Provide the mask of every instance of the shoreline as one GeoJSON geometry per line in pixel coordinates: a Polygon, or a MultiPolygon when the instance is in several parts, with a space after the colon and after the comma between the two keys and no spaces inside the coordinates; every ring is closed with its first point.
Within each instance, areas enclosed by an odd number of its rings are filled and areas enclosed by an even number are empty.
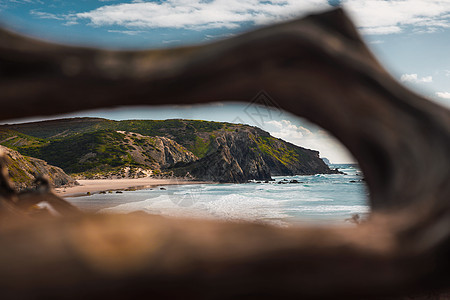
{"type": "Polygon", "coordinates": [[[64,197],[73,197],[90,195],[102,192],[117,191],[121,191],[129,189],[137,190],[138,189],[153,188],[158,186],[169,185],[205,184],[210,184],[215,182],[174,179],[159,179],[151,177],[136,178],[114,179],[98,179],[76,180],[81,185],[74,185],[76,186],[54,188],[54,190],[57,195],[64,197]]]}

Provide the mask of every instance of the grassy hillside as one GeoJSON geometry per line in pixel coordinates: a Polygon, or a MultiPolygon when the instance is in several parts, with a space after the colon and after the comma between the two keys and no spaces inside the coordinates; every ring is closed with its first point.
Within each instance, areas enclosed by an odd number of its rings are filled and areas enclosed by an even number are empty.
{"type": "Polygon", "coordinates": [[[43,139],[27,135],[13,130],[5,129],[0,129],[0,144],[7,147],[11,149],[17,150],[18,148],[30,146],[38,146],[46,144],[48,142],[44,139],[43,139]]]}
{"type": "Polygon", "coordinates": [[[108,129],[108,123],[114,123],[114,121],[98,118],[72,118],[68,119],[62,119],[39,122],[34,122],[8,125],[0,125],[0,131],[5,130],[12,130],[30,136],[43,139],[55,139],[67,137],[78,134],[88,132],[92,132],[101,129],[108,129]]]}
{"type": "Polygon", "coordinates": [[[164,136],[174,140],[185,147],[190,151],[200,158],[205,156],[210,149],[210,136],[219,131],[234,131],[245,126],[237,124],[196,120],[183,120],[179,119],[159,120],[133,120],[115,121],[97,118],[72,118],[70,119],[65,119],[10,125],[0,125],[0,131],[11,130],[28,136],[31,138],[37,138],[43,140],[59,140],[76,136],[85,133],[92,133],[101,130],[108,130],[132,132],[147,136],[164,136]]]}
{"type": "Polygon", "coordinates": [[[124,143],[124,135],[111,130],[97,130],[99,131],[74,135],[66,138],[51,140],[47,144],[41,145],[23,147],[19,147],[18,150],[25,155],[42,159],[49,163],[60,167],[67,172],[72,173],[78,173],[93,169],[104,168],[113,168],[125,165],[138,165],[133,160],[127,151],[129,146],[124,143]]]}
{"type": "MultiPolygon", "coordinates": [[[[147,136],[126,131],[119,131],[108,129],[101,129],[94,131],[82,129],[86,132],[76,133],[73,129],[71,135],[64,137],[58,134],[58,138],[52,138],[47,140],[30,136],[12,131],[3,131],[4,144],[15,144],[14,149],[25,155],[38,158],[60,167],[69,173],[74,174],[82,173],[82,175],[90,177],[102,173],[113,173],[119,176],[120,170],[126,167],[131,168],[141,168],[160,171],[163,167],[180,161],[187,162],[198,159],[188,149],[169,139],[158,137],[147,136]]],[[[39,133],[44,132],[39,128],[39,133]]]]}
{"type": "Polygon", "coordinates": [[[258,148],[254,151],[259,151],[265,155],[270,156],[276,159],[284,165],[287,166],[294,164],[300,160],[305,159],[305,153],[301,148],[294,145],[290,143],[280,143],[279,139],[272,137],[260,136],[252,136],[258,148]]]}

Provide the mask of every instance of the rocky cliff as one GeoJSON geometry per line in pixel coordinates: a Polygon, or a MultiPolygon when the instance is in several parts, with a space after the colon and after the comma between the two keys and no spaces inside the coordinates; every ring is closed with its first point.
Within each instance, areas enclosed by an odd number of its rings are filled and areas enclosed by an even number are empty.
{"type": "Polygon", "coordinates": [[[319,152],[303,148],[273,137],[268,133],[256,127],[243,126],[232,131],[224,131],[218,132],[211,138],[209,154],[197,161],[185,164],[180,163],[175,165],[171,168],[175,175],[181,176],[188,173],[198,179],[222,182],[245,182],[252,179],[261,180],[270,180],[271,176],[284,175],[336,174],[341,172],[330,169],[319,157],[319,152]]]}
{"type": "MultiPolygon", "coordinates": [[[[241,183],[247,181],[249,178],[236,160],[231,154],[230,149],[227,147],[220,146],[216,152],[212,153],[197,161],[187,164],[179,163],[169,169],[176,176],[186,176],[201,180],[218,182],[235,183],[241,183]]],[[[270,177],[270,173],[266,175],[270,177]]]]}
{"type": "Polygon", "coordinates": [[[8,170],[12,181],[16,188],[20,190],[32,186],[35,179],[40,176],[44,176],[48,178],[52,186],[55,187],[68,186],[78,184],[75,180],[64,172],[61,168],[53,166],[42,160],[30,157],[24,156],[19,153],[4,146],[0,146],[0,152],[3,152],[8,157],[8,170]]]}
{"type": "Polygon", "coordinates": [[[199,159],[191,152],[176,142],[168,138],[159,136],[151,137],[142,135],[137,133],[122,131],[117,131],[125,136],[123,140],[128,146],[129,152],[134,161],[140,164],[151,167],[155,169],[163,169],[180,162],[191,162],[199,159]]]}

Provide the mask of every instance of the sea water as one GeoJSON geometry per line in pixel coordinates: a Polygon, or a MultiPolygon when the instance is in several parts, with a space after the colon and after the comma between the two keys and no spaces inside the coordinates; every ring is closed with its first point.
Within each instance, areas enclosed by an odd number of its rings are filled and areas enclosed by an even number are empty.
{"type": "Polygon", "coordinates": [[[345,224],[346,220],[358,213],[362,218],[369,213],[368,194],[361,172],[356,165],[332,165],[331,168],[337,168],[347,174],[321,174],[309,176],[274,176],[275,181],[265,182],[253,182],[242,184],[200,184],[159,186],[148,189],[118,193],[97,194],[90,196],[71,198],[67,199],[82,209],[91,210],[101,213],[127,213],[141,211],[152,214],[175,217],[181,217],[215,219],[238,221],[252,221],[287,226],[304,222],[345,224]],[[298,183],[288,183],[295,179],[298,183]]]}

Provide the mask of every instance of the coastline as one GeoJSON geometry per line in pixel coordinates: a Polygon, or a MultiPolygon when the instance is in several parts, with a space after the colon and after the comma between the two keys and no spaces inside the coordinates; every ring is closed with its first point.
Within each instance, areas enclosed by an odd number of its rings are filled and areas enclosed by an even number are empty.
{"type": "Polygon", "coordinates": [[[80,185],[56,188],[54,190],[57,195],[64,197],[71,197],[84,196],[88,194],[94,194],[102,192],[126,190],[127,189],[136,189],[153,188],[157,186],[170,185],[178,185],[197,184],[214,183],[214,182],[177,179],[159,179],[151,177],[144,177],[142,178],[132,179],[128,178],[122,179],[99,179],[77,180],[80,185]]]}
{"type": "Polygon", "coordinates": [[[162,216],[188,218],[209,218],[234,221],[243,221],[260,222],[282,226],[286,226],[313,222],[319,224],[327,223],[340,224],[352,224],[366,219],[370,209],[364,200],[367,195],[357,170],[353,168],[343,169],[350,175],[342,176],[331,174],[325,175],[289,176],[276,178],[278,182],[290,183],[286,185],[273,182],[246,184],[231,184],[217,185],[216,182],[187,180],[180,178],[157,179],[153,177],[148,177],[137,179],[108,179],[80,180],[81,186],[62,188],[57,189],[59,194],[81,210],[92,213],[129,213],[139,211],[162,216]]]}

